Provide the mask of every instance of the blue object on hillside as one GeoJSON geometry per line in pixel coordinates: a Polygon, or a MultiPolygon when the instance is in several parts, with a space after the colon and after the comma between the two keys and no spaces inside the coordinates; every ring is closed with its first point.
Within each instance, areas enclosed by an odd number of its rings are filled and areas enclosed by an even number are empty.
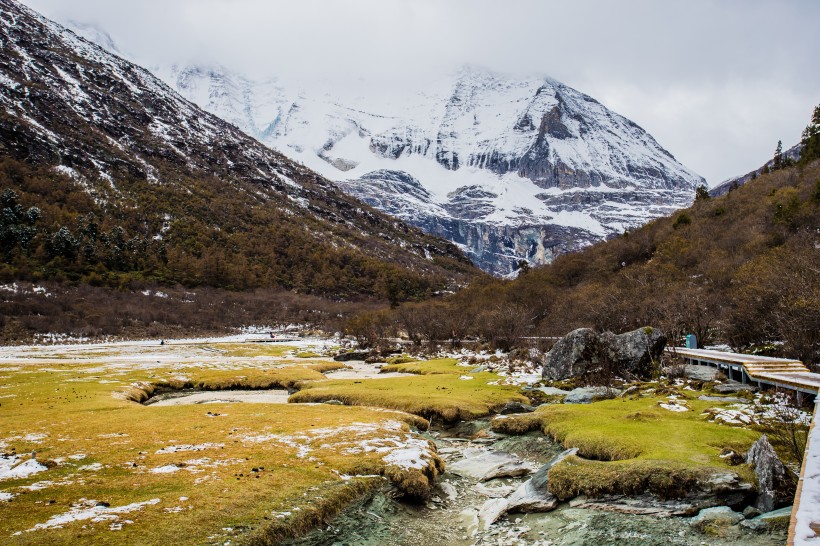
{"type": "Polygon", "coordinates": [[[696,335],[692,334],[688,334],[687,336],[686,334],[686,345],[685,345],[687,349],[696,349],[698,348],[696,335]]]}

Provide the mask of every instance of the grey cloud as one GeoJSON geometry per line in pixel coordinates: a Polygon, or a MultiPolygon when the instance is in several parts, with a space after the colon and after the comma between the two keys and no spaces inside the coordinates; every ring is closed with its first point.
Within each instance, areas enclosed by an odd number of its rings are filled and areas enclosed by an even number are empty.
{"type": "Polygon", "coordinates": [[[763,0],[643,0],[562,2],[530,0],[294,0],[289,2],[260,0],[23,0],[28,5],[59,21],[75,20],[94,23],[108,31],[122,47],[148,66],[191,61],[220,63],[258,77],[277,75],[306,79],[321,76],[343,84],[353,79],[367,78],[398,82],[430,77],[466,61],[509,73],[545,73],[585,92],[644,127],[685,164],[704,175],[713,184],[757,166],[771,155],[778,139],[789,145],[796,143],[814,105],[820,103],[820,72],[815,68],[820,39],[814,26],[820,18],[820,2],[763,0]]]}

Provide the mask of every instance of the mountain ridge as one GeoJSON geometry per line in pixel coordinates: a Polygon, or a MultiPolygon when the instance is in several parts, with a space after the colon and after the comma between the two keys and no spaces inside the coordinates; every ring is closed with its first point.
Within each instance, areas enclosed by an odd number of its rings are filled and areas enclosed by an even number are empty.
{"type": "MultiPolygon", "coordinates": [[[[534,264],[547,263],[560,254],[573,251],[689,205],[703,179],[682,166],[637,124],[605,108],[596,100],[547,76],[510,77],[471,65],[433,82],[384,91],[368,82],[348,82],[349,89],[322,83],[290,82],[280,78],[256,80],[219,65],[174,65],[152,69],[167,83],[196,104],[230,122],[268,146],[312,168],[365,202],[457,244],[479,267],[498,275],[510,274],[523,258],[534,264]],[[385,194],[397,178],[417,181],[428,195],[385,194]],[[387,180],[378,180],[377,173],[387,173],[387,180]]],[[[99,28],[89,38],[111,41],[99,28]]]]}
{"type": "MultiPolygon", "coordinates": [[[[65,228],[75,240],[81,231],[80,218],[93,213],[113,230],[115,221],[150,245],[167,247],[163,259],[155,258],[152,271],[141,273],[184,284],[216,282],[216,286],[242,288],[273,286],[343,298],[370,295],[402,300],[441,290],[475,274],[467,260],[452,244],[421,233],[345,195],[331,182],[257,142],[233,126],[184,99],[149,72],[97,46],[13,0],[0,0],[0,37],[5,45],[0,53],[0,158],[4,158],[4,186],[13,181],[24,202],[45,207],[44,229],[65,228]],[[41,178],[71,197],[56,206],[42,187],[41,178]]],[[[35,263],[69,272],[77,278],[87,278],[95,267],[69,248],[63,257],[18,251],[18,272],[35,263]]],[[[45,248],[49,235],[44,233],[36,243],[45,248]]]]}

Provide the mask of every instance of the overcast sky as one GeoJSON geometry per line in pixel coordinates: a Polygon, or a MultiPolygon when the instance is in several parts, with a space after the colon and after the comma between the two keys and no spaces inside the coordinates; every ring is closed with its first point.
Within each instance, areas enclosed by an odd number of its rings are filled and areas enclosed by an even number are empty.
{"type": "Polygon", "coordinates": [[[778,138],[788,147],[797,143],[815,105],[820,104],[820,31],[820,0],[591,0],[557,1],[535,0],[87,0],[24,0],[25,4],[58,21],[76,20],[105,28],[122,49],[148,65],[212,61],[257,77],[276,75],[306,79],[322,73],[343,85],[350,79],[373,78],[399,82],[441,73],[463,63],[476,64],[511,74],[547,74],[591,96],[645,128],[679,160],[715,185],[729,176],[745,173],[772,156],[778,138]]]}

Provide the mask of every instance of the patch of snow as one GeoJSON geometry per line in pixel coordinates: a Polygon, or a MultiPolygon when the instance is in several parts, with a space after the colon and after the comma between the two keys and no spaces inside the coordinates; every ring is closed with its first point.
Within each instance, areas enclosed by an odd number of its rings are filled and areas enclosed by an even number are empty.
{"type": "Polygon", "coordinates": [[[14,479],[19,479],[28,477],[40,473],[49,469],[34,459],[29,459],[21,463],[19,457],[15,456],[0,456],[0,481],[14,479]]]}
{"type": "Polygon", "coordinates": [[[166,465],[150,469],[150,472],[156,474],[167,474],[174,473],[180,470],[182,468],[174,464],[169,464],[171,465],[166,465]]]}
{"type": "Polygon", "coordinates": [[[141,510],[143,507],[159,504],[161,499],[155,498],[150,500],[117,507],[98,506],[97,501],[93,500],[82,499],[73,505],[69,511],[65,513],[52,516],[47,522],[38,524],[27,531],[29,532],[38,530],[60,528],[72,522],[90,520],[93,522],[115,521],[119,520],[119,515],[141,510]]]}
{"type": "Polygon", "coordinates": [[[217,449],[225,446],[224,444],[218,443],[204,443],[202,444],[194,445],[186,444],[169,446],[161,449],[156,452],[158,454],[185,452],[193,452],[202,451],[210,449],[217,449]]]}

